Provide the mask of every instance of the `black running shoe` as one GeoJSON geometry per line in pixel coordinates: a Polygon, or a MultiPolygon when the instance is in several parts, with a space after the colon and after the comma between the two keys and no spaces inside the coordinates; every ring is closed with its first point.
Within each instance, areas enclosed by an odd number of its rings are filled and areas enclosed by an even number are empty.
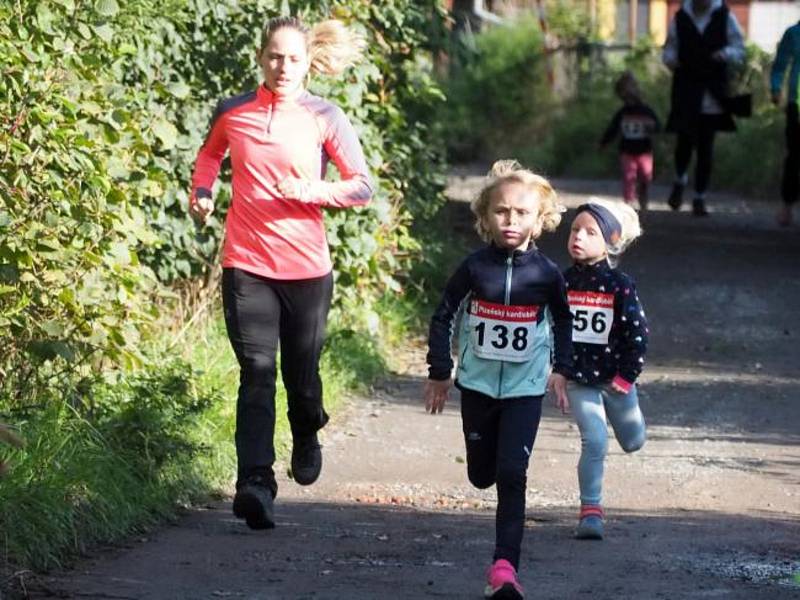
{"type": "Polygon", "coordinates": [[[248,477],[237,489],[233,503],[233,513],[238,518],[244,519],[250,529],[270,529],[275,527],[274,512],[274,494],[268,483],[261,475],[248,477]]]}
{"type": "Polygon", "coordinates": [[[682,204],[682,200],[684,185],[677,182],[673,184],[673,187],[669,196],[667,202],[671,209],[676,211],[679,210],[682,204]]]}
{"type": "Polygon", "coordinates": [[[322,460],[321,445],[319,444],[317,434],[315,433],[310,435],[295,438],[293,444],[291,459],[291,476],[299,485],[311,485],[317,480],[320,474],[322,466],[322,460]]]}
{"type": "Polygon", "coordinates": [[[710,214],[707,209],[705,205],[705,201],[701,198],[696,198],[693,200],[692,215],[699,217],[706,217],[710,214]]]}

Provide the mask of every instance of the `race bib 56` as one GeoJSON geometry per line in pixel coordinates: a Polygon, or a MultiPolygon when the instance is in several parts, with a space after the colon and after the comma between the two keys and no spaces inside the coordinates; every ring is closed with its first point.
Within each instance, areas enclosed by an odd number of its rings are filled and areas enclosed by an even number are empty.
{"type": "Polygon", "coordinates": [[[534,345],[534,333],[539,307],[535,305],[505,305],[476,300],[471,300],[469,314],[470,339],[474,354],[480,358],[513,362],[525,362],[532,357],[534,345]]]}
{"type": "Polygon", "coordinates": [[[568,299],[573,318],[573,332],[572,341],[576,342],[607,345],[609,334],[614,319],[614,295],[609,293],[568,291],[568,299]]]}

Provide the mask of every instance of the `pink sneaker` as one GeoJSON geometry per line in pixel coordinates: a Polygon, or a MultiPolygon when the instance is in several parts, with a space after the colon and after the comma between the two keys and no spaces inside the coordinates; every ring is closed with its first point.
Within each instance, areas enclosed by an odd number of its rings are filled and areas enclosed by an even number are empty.
{"type": "Polygon", "coordinates": [[[516,571],[509,561],[503,559],[499,559],[490,566],[487,572],[487,585],[484,592],[484,597],[496,600],[523,600],[524,596],[523,588],[518,581],[516,571]]]}

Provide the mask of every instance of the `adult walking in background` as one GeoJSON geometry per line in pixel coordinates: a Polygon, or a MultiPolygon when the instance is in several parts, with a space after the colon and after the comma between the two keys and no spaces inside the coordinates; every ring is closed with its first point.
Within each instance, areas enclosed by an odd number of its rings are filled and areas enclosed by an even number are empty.
{"type": "Polygon", "coordinates": [[[800,81],[800,22],[785,30],[778,47],[776,57],[771,70],[771,92],[773,102],[779,106],[781,102],[781,93],[787,68],[791,65],[789,76],[785,131],[786,143],[786,155],[784,163],[781,187],[782,205],[776,218],[781,226],[789,226],[792,222],[792,210],[800,191],[800,120],[798,116],[798,85],[800,81]]]}
{"type": "Polygon", "coordinates": [[[265,81],[254,91],[225,100],[218,105],[206,140],[197,157],[192,183],[190,210],[195,217],[204,221],[213,210],[211,189],[226,153],[230,151],[233,199],[226,215],[222,286],[224,313],[228,335],[241,368],[235,433],[238,472],[233,512],[255,530],[274,527],[273,500],[278,490],[273,469],[274,459],[276,353],[280,343],[282,376],[288,395],[288,414],[293,440],[291,467],[294,480],[307,486],[318,478],[323,460],[316,432],[327,423],[318,368],[333,287],[332,264],[325,235],[322,208],[363,205],[371,199],[372,190],[367,167],[356,132],[340,108],[306,91],[307,73],[337,74],[358,59],[365,45],[338,21],[326,21],[309,30],[299,19],[282,17],[270,20],[265,27],[257,56],[265,81]],[[339,168],[340,182],[323,181],[328,158],[339,168]]]}
{"type": "Polygon", "coordinates": [[[680,210],[684,189],[688,182],[688,169],[693,150],[697,153],[694,184],[693,215],[708,216],[705,200],[712,168],[714,139],[716,131],[735,131],[735,125],[731,112],[732,104],[728,94],[729,67],[744,60],[745,53],[742,31],[735,17],[722,0],[686,0],[671,22],[662,55],[663,62],[673,73],[671,97],[671,109],[665,130],[676,133],[675,164],[676,177],[668,202],[672,210],[680,210]]]}

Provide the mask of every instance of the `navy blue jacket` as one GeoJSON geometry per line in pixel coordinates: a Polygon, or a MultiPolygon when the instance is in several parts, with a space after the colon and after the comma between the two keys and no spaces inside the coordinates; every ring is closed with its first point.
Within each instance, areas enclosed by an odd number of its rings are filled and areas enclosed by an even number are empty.
{"type": "MultiPolygon", "coordinates": [[[[611,268],[606,260],[592,265],[574,265],[564,272],[568,294],[573,298],[576,292],[595,292],[613,295],[613,319],[606,344],[573,342],[574,369],[568,378],[585,385],[598,385],[608,383],[618,376],[629,384],[633,384],[643,369],[648,339],[648,329],[644,311],[637,294],[634,282],[630,276],[611,268]]],[[[592,323],[584,323],[577,313],[573,302],[574,336],[581,327],[591,327],[592,323]]]]}
{"type": "MultiPolygon", "coordinates": [[[[468,308],[463,318],[459,337],[459,364],[456,380],[458,385],[497,398],[505,398],[544,394],[553,356],[553,370],[566,376],[572,368],[571,332],[572,319],[567,302],[564,279],[557,266],[532,245],[528,250],[510,252],[490,244],[468,256],[448,281],[443,297],[431,320],[427,358],[430,379],[441,380],[449,378],[452,370],[451,339],[455,317],[464,302],[468,308]],[[531,325],[530,339],[517,338],[518,343],[530,344],[530,352],[524,362],[482,358],[475,347],[476,329],[471,319],[478,301],[491,304],[502,312],[505,307],[536,307],[535,324],[531,325]],[[552,317],[552,342],[547,310],[552,317]]],[[[513,332],[504,332],[500,329],[500,338],[492,338],[497,348],[512,341],[513,332]]]]}

